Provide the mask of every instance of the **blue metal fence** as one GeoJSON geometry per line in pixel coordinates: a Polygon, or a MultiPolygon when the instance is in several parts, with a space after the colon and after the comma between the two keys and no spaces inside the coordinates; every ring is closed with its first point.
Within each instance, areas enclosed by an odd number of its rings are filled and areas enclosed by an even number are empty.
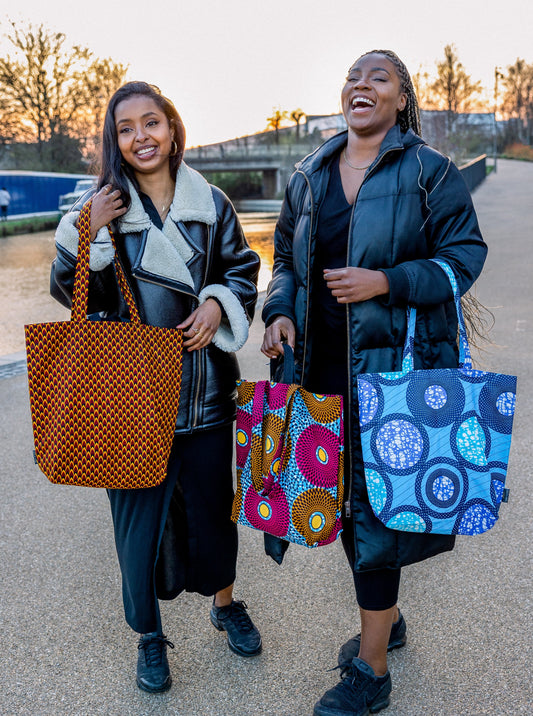
{"type": "Polygon", "coordinates": [[[9,217],[19,214],[31,214],[58,211],[58,201],[60,195],[72,192],[78,179],[86,179],[88,175],[4,170],[0,172],[0,188],[6,188],[11,196],[9,208],[9,217]]]}

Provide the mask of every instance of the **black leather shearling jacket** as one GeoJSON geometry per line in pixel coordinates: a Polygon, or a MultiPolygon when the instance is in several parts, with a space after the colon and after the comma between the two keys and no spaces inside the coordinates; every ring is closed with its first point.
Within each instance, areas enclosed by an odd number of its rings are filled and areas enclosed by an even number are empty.
{"type": "MultiPolygon", "coordinates": [[[[134,190],[132,205],[116,227],[115,234],[118,255],[133,292],[142,322],[163,327],[177,327],[200,303],[214,296],[224,307],[222,324],[212,343],[207,348],[191,352],[184,351],[182,383],[176,432],[183,433],[216,427],[231,422],[235,415],[236,381],[240,374],[235,352],[245,341],[253,318],[257,293],[256,284],[260,258],[249,248],[231,203],[221,191],[210,185],[198,174],[182,163],[178,176],[174,203],[162,233],[150,223],[134,190]]],[[[107,256],[90,262],[89,313],[100,313],[103,320],[128,319],[128,308],[118,290],[113,262],[109,264],[110,252],[107,229],[98,232],[95,248],[107,256]]],[[[77,232],[72,225],[77,215],[67,216],[62,221],[56,235],[57,255],[51,270],[51,294],[64,305],[70,308],[77,249],[77,232]]]]}

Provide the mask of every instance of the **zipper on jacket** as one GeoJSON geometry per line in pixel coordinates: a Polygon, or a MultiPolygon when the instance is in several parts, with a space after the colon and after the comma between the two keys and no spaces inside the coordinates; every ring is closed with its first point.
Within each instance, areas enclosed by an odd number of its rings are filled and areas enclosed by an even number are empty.
{"type": "Polygon", "coordinates": [[[301,378],[303,383],[306,362],[307,342],[308,330],[309,312],[311,300],[310,291],[311,241],[313,228],[314,212],[314,199],[311,186],[307,175],[302,170],[296,170],[303,175],[307,184],[310,196],[310,207],[311,205],[308,244],[307,284],[306,291],[307,295],[306,306],[306,311],[304,327],[304,342],[302,356],[302,371],[301,378]]]}
{"type": "MultiPolygon", "coordinates": [[[[347,342],[348,374],[348,389],[347,393],[348,399],[347,422],[348,428],[347,432],[349,441],[351,439],[352,421],[352,401],[351,397],[352,393],[351,360],[350,349],[350,327],[349,304],[346,304],[346,320],[347,342]]],[[[376,163],[364,178],[358,191],[354,201],[350,218],[347,247],[347,255],[346,266],[349,267],[349,261],[351,245],[351,238],[353,219],[359,194],[363,185],[376,169],[382,162],[386,155],[396,151],[400,151],[399,146],[388,150],[377,159],[376,163]]],[[[349,471],[348,493],[344,503],[345,513],[347,518],[351,518],[351,502],[353,482],[351,474],[352,472],[352,461],[353,457],[350,450],[350,458],[348,467],[349,471]]]]}
{"type": "MultiPolygon", "coordinates": [[[[197,427],[199,409],[198,408],[199,398],[200,394],[201,382],[203,376],[201,356],[194,356],[197,369],[197,378],[192,409],[192,416],[193,414],[191,429],[197,427]]],[[[132,269],[132,275],[140,280],[169,289],[168,286],[161,282],[136,275],[132,269]]],[[[198,297],[195,293],[180,289],[170,289],[186,295],[194,299],[198,302],[198,297]]],[[[207,276],[207,263],[201,286],[204,288],[207,276]]],[[[208,252],[209,250],[209,239],[211,235],[210,228],[209,226],[208,233],[208,252]]]]}

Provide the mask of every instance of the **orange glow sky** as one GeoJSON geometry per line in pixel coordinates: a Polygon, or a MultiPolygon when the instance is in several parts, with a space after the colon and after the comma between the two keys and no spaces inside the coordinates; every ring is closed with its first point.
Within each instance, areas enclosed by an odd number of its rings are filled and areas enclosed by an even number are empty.
{"type": "MultiPolygon", "coordinates": [[[[455,43],[461,61],[474,80],[481,80],[491,96],[495,65],[504,68],[519,57],[533,63],[533,2],[529,0],[416,0],[373,0],[365,2],[353,0],[172,0],[121,0],[85,0],[75,3],[56,0],[18,0],[9,18],[23,22],[44,23],[47,27],[66,33],[69,43],[87,45],[98,57],[108,56],[130,66],[129,79],[141,79],[157,84],[175,103],[187,128],[187,146],[227,139],[264,129],[273,107],[290,110],[300,107],[308,114],[328,114],[340,111],[339,96],[345,74],[352,61],[363,52],[378,47],[395,50],[413,73],[422,66],[431,72],[446,43],[455,43]]],[[[6,15],[2,15],[2,29],[7,29],[6,15]]],[[[6,52],[7,44],[2,40],[0,50],[6,52]]]]}

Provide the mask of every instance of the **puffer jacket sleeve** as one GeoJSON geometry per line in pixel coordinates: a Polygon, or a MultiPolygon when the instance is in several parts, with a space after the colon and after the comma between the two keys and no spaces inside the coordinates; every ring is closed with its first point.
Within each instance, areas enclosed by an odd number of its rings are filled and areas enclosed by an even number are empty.
{"type": "Polygon", "coordinates": [[[263,320],[267,326],[278,316],[286,316],[296,323],[295,312],[296,280],[294,271],[293,254],[293,239],[296,216],[295,207],[297,203],[297,196],[301,194],[303,188],[299,184],[303,181],[296,172],[291,178],[287,187],[274,235],[274,261],[272,278],[269,284],[262,314],[263,320]]]}
{"type": "Polygon", "coordinates": [[[257,297],[257,281],[260,263],[259,255],[249,247],[232,204],[218,188],[212,187],[213,195],[217,208],[217,221],[213,245],[213,254],[210,258],[209,280],[199,293],[199,304],[203,303],[209,298],[215,298],[223,309],[223,320],[213,340],[214,345],[226,352],[236,351],[243,346],[248,336],[249,326],[253,319],[257,297]]]}
{"type": "Polygon", "coordinates": [[[384,271],[388,278],[390,288],[389,303],[395,305],[409,304],[414,306],[433,305],[452,300],[453,296],[450,284],[442,269],[429,259],[436,258],[446,261],[451,267],[456,277],[461,295],[467,292],[481,272],[487,253],[487,246],[482,238],[472,200],[460,172],[450,159],[444,157],[424,144],[416,151],[419,168],[418,180],[425,219],[424,228],[428,250],[428,257],[402,263],[384,271]]]}

